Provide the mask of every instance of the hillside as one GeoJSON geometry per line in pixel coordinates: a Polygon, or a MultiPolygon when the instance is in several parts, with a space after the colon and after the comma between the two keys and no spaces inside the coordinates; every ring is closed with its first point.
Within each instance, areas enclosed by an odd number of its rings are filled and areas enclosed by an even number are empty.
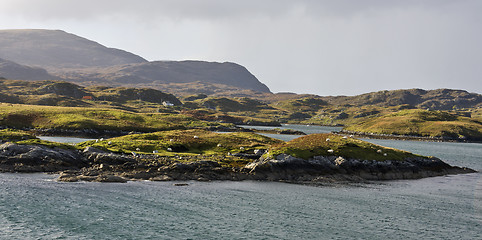
{"type": "Polygon", "coordinates": [[[44,69],[36,67],[31,67],[23,65],[7,60],[0,58],[0,77],[7,79],[12,79],[35,80],[48,80],[57,79],[57,77],[51,75],[44,69]]]}
{"type": "Polygon", "coordinates": [[[220,124],[204,122],[181,114],[157,113],[138,113],[115,109],[79,107],[64,107],[11,104],[0,104],[0,125],[4,128],[29,129],[39,129],[48,133],[60,134],[83,135],[93,137],[100,133],[109,133],[118,134],[122,132],[126,134],[131,131],[140,132],[148,132],[177,129],[206,128],[210,126],[217,126],[220,124]]]}
{"type": "Polygon", "coordinates": [[[227,62],[221,63],[215,62],[193,61],[156,61],[144,63],[114,66],[107,68],[98,68],[87,70],[67,71],[59,72],[58,74],[69,81],[80,82],[93,82],[96,84],[106,83],[112,86],[133,86],[133,85],[153,88],[158,89],[162,88],[169,89],[166,85],[177,84],[207,84],[216,85],[215,87],[211,87],[205,91],[200,91],[202,87],[192,89],[193,93],[205,93],[212,94],[215,88],[225,88],[230,91],[241,89],[253,90],[257,92],[269,93],[270,91],[268,87],[262,83],[244,67],[238,64],[227,62]]]}
{"type": "Polygon", "coordinates": [[[124,88],[96,87],[83,87],[72,83],[60,81],[33,81],[11,80],[0,80],[0,102],[11,103],[39,105],[80,107],[91,106],[127,109],[131,108],[140,111],[147,106],[156,109],[163,107],[164,101],[177,106],[183,104],[175,96],[153,89],[124,88]]]}
{"type": "Polygon", "coordinates": [[[324,97],[324,100],[333,105],[358,106],[356,107],[370,105],[385,107],[391,106],[406,105],[412,106],[418,108],[425,109],[429,108],[433,110],[448,110],[464,108],[470,108],[478,106],[482,106],[482,95],[474,93],[470,93],[464,90],[442,89],[431,90],[413,89],[405,89],[403,90],[381,91],[363,94],[355,96],[346,96],[324,97]]]}
{"type": "Polygon", "coordinates": [[[467,140],[482,141],[482,122],[473,118],[445,111],[431,111],[415,109],[411,110],[403,110],[398,112],[385,115],[376,118],[372,118],[349,126],[343,130],[354,133],[389,135],[397,135],[423,137],[427,137],[454,140],[467,140]]]}
{"type": "Polygon", "coordinates": [[[147,61],[140,56],[121,50],[112,48],[108,48],[96,42],[59,30],[38,30],[30,29],[28,30],[0,30],[0,58],[11,60],[23,65],[36,66],[49,69],[68,68],[102,67],[122,64],[141,63],[147,61]]]}

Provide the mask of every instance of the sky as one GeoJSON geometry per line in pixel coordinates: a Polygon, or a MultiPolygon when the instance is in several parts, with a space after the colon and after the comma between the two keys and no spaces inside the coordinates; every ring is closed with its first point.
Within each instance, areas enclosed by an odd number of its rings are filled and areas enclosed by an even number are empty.
{"type": "Polygon", "coordinates": [[[222,62],[234,62],[244,66],[274,92],[310,93],[324,96],[333,95],[354,95],[373,91],[418,88],[427,89],[450,88],[482,93],[482,0],[237,0],[74,0],[0,0],[0,29],[59,29],[90,39],[108,47],[118,48],[137,54],[149,60],[198,60],[222,62]]]}

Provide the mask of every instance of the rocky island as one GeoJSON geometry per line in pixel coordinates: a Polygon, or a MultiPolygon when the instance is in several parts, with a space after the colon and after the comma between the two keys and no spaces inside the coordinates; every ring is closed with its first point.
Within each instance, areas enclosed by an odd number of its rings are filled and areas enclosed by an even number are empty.
{"type": "Polygon", "coordinates": [[[175,180],[196,180],[200,181],[221,180],[247,180],[280,181],[295,183],[319,183],[337,181],[355,181],[411,179],[452,174],[471,173],[476,171],[470,169],[451,166],[436,158],[417,155],[407,152],[380,146],[360,140],[333,134],[314,134],[301,137],[288,142],[284,142],[252,133],[216,133],[204,130],[193,129],[167,131],[144,134],[134,134],[108,139],[88,141],[74,146],[43,141],[18,131],[8,134],[12,141],[0,144],[0,172],[36,172],[59,173],[58,181],[78,181],[123,182],[134,180],[168,181],[175,180]]]}

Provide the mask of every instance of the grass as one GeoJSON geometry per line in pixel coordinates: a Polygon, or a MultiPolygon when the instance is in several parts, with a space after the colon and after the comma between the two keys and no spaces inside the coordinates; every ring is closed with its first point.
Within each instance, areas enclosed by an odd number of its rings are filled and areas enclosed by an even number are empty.
{"type": "Polygon", "coordinates": [[[204,127],[220,124],[201,121],[181,114],[159,113],[137,113],[114,109],[95,108],[73,107],[40,106],[34,105],[5,104],[0,104],[0,125],[15,128],[44,128],[67,129],[86,129],[126,131],[153,131],[190,128],[204,127]]]}
{"type": "Polygon", "coordinates": [[[482,123],[474,119],[445,111],[431,111],[415,109],[411,110],[404,110],[394,113],[371,119],[349,126],[344,129],[348,131],[381,134],[408,135],[414,136],[433,137],[445,137],[467,139],[482,139],[482,123]]]}
{"type": "Polygon", "coordinates": [[[270,145],[281,143],[282,141],[251,133],[217,133],[199,129],[193,129],[189,130],[180,130],[164,131],[142,134],[136,134],[113,138],[98,142],[94,141],[88,141],[77,145],[80,147],[90,146],[110,151],[128,153],[132,152],[143,153],[152,153],[155,151],[162,155],[176,155],[180,153],[187,154],[221,154],[225,155],[229,152],[251,152],[255,149],[267,149],[270,145]]]}
{"type": "Polygon", "coordinates": [[[0,130],[0,140],[13,142],[17,144],[26,145],[41,145],[53,148],[58,147],[56,148],[69,149],[78,149],[78,148],[72,145],[66,144],[47,141],[41,140],[32,134],[26,131],[14,129],[4,129],[0,130]]]}
{"type": "Polygon", "coordinates": [[[297,138],[286,143],[272,146],[269,153],[272,156],[276,156],[280,154],[285,154],[304,159],[308,159],[317,156],[341,156],[345,158],[351,158],[365,160],[375,160],[379,161],[392,160],[397,160],[402,161],[410,157],[414,157],[418,156],[411,153],[391,148],[384,147],[353,138],[344,138],[340,135],[328,134],[312,134],[297,138]],[[328,150],[334,150],[331,152],[328,150]]]}
{"type": "Polygon", "coordinates": [[[66,143],[60,143],[48,141],[37,139],[27,139],[29,140],[24,140],[15,142],[16,144],[25,145],[39,145],[46,146],[52,148],[59,148],[69,150],[73,150],[80,149],[80,148],[74,145],[64,144],[66,143]]]}
{"type": "Polygon", "coordinates": [[[5,141],[18,141],[30,139],[36,139],[36,137],[32,134],[28,132],[20,130],[12,129],[4,129],[0,130],[0,140],[5,141]]]}

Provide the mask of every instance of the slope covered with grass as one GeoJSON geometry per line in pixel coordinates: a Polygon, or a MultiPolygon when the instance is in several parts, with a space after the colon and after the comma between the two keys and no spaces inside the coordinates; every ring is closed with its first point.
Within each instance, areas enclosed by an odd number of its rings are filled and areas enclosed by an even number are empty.
{"type": "Polygon", "coordinates": [[[211,125],[220,125],[216,123],[208,123],[180,114],[158,113],[136,113],[114,109],[70,107],[39,106],[29,105],[7,104],[0,104],[0,125],[9,127],[20,128],[41,128],[70,129],[87,129],[104,130],[127,131],[154,131],[176,129],[182,129],[200,127],[205,127],[211,125]]]}
{"type": "Polygon", "coordinates": [[[117,152],[124,152],[129,153],[133,151],[139,153],[152,153],[154,152],[165,155],[169,155],[182,153],[193,154],[226,154],[229,152],[251,152],[255,149],[267,149],[270,145],[283,143],[282,141],[252,133],[219,133],[198,129],[193,129],[189,130],[180,130],[164,131],[142,134],[136,134],[113,138],[102,141],[90,141],[79,144],[82,147],[90,146],[106,150],[117,152]]]}
{"type": "Polygon", "coordinates": [[[269,150],[269,155],[274,156],[281,154],[285,154],[304,159],[308,159],[317,156],[340,156],[346,158],[366,160],[375,160],[379,161],[390,160],[404,160],[411,157],[421,157],[411,153],[391,148],[384,147],[357,139],[349,138],[333,134],[313,134],[297,138],[283,144],[275,145],[269,150]]]}
{"type": "Polygon", "coordinates": [[[428,137],[435,137],[459,139],[482,140],[482,122],[475,119],[459,115],[445,111],[431,111],[416,109],[412,110],[404,110],[376,118],[372,118],[362,122],[348,126],[343,130],[354,132],[381,134],[406,135],[428,137]]]}

